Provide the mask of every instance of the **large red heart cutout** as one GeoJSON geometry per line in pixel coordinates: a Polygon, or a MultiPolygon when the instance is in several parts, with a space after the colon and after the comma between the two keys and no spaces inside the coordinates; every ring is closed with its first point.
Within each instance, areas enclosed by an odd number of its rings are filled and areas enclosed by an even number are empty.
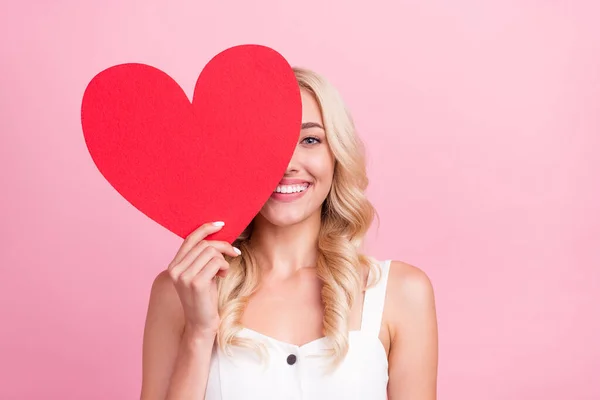
{"type": "Polygon", "coordinates": [[[268,47],[257,45],[242,45],[230,48],[216,55],[203,69],[197,81],[191,103],[179,85],[164,72],[147,65],[131,63],[113,66],[97,74],[86,87],[82,102],[82,124],[85,140],[92,159],[103,176],[132,205],[159,224],[183,238],[203,223],[224,220],[225,226],[210,238],[232,243],[251,221],[269,198],[284,174],[299,138],[302,106],[299,87],[291,66],[279,53],[268,47]]]}

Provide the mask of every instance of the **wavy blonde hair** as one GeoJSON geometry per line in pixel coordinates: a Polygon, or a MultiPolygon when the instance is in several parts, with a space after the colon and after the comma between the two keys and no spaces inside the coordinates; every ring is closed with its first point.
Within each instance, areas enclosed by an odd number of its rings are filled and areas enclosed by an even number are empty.
{"type": "MultiPolygon", "coordinates": [[[[318,240],[317,274],[323,285],[321,294],[324,307],[323,334],[330,339],[332,345],[328,355],[333,358],[332,367],[337,366],[344,359],[349,347],[349,315],[358,293],[373,285],[379,279],[380,273],[377,261],[360,252],[363,240],[376,214],[375,209],[364,194],[368,184],[364,147],[356,132],[353,120],[338,92],[325,78],[308,69],[295,67],[294,72],[300,88],[312,94],[320,107],[327,141],[335,159],[334,175],[331,189],[322,206],[320,230],[318,240]],[[363,288],[361,269],[366,267],[371,273],[374,269],[376,274],[368,273],[371,278],[363,288]]],[[[221,322],[217,337],[218,344],[225,353],[231,355],[231,345],[255,349],[265,356],[264,347],[252,340],[236,335],[243,329],[241,318],[250,297],[257,289],[260,279],[260,270],[249,246],[249,242],[253,229],[252,222],[232,244],[241,249],[242,255],[236,258],[227,258],[231,265],[226,278],[218,279],[219,311],[221,322]]]]}

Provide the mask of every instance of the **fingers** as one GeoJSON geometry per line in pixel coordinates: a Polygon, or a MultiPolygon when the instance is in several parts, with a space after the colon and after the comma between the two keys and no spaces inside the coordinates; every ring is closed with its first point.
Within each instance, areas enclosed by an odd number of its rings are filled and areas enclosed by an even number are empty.
{"type": "Polygon", "coordinates": [[[192,285],[197,288],[204,288],[210,283],[214,276],[221,273],[226,274],[229,267],[229,265],[225,259],[221,257],[215,257],[210,260],[192,279],[192,285]]]}
{"type": "Polygon", "coordinates": [[[228,269],[229,265],[224,258],[221,252],[213,246],[205,245],[204,248],[197,257],[193,260],[189,266],[184,268],[180,275],[179,280],[189,285],[193,279],[203,270],[206,268],[209,263],[219,262],[223,261],[228,269]]]}
{"type": "Polygon", "coordinates": [[[168,268],[171,277],[174,282],[181,281],[186,285],[190,284],[200,272],[205,270],[208,264],[211,264],[207,270],[211,280],[216,275],[223,277],[226,276],[229,264],[223,257],[224,254],[235,258],[241,254],[240,250],[236,248],[229,243],[224,241],[214,241],[204,240],[205,237],[220,230],[224,224],[221,222],[205,223],[191,233],[184,241],[178,252],[168,268]]]}
{"type": "MultiPolygon", "coordinates": [[[[227,242],[221,241],[209,241],[203,240],[190,249],[190,251],[176,264],[172,264],[169,268],[171,275],[174,279],[178,279],[179,275],[191,267],[192,263],[198,263],[199,255],[204,252],[207,248],[211,248],[215,251],[215,255],[217,254],[222,257],[222,253],[236,258],[240,254],[239,250],[227,242]]],[[[201,259],[207,262],[209,259],[201,259]]],[[[197,267],[194,271],[198,271],[197,267]]]]}
{"type": "Polygon", "coordinates": [[[192,248],[207,236],[214,233],[218,232],[224,226],[224,222],[212,222],[210,223],[206,223],[202,225],[185,238],[181,246],[170,265],[169,268],[173,265],[178,264],[192,248]]]}
{"type": "Polygon", "coordinates": [[[220,251],[223,254],[228,255],[232,257],[236,257],[241,254],[240,250],[233,246],[229,243],[224,241],[205,241],[208,245],[213,247],[220,251]]]}

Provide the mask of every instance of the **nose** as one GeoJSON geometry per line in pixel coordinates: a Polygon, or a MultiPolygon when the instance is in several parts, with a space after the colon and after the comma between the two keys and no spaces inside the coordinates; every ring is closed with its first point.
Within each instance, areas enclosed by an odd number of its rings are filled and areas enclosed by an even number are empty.
{"type": "Polygon", "coordinates": [[[297,146],[288,164],[285,175],[288,176],[293,175],[293,174],[298,172],[299,170],[299,161],[298,152],[298,148],[297,146]]]}

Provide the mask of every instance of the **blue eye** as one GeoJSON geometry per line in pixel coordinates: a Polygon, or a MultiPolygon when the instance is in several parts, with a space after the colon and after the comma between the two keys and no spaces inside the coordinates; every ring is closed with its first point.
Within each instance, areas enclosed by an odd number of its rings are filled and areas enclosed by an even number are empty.
{"type": "Polygon", "coordinates": [[[310,145],[314,144],[321,143],[320,139],[317,139],[319,138],[309,136],[303,139],[302,143],[305,143],[310,145]],[[307,142],[307,141],[311,141],[312,142],[307,142]]]}

